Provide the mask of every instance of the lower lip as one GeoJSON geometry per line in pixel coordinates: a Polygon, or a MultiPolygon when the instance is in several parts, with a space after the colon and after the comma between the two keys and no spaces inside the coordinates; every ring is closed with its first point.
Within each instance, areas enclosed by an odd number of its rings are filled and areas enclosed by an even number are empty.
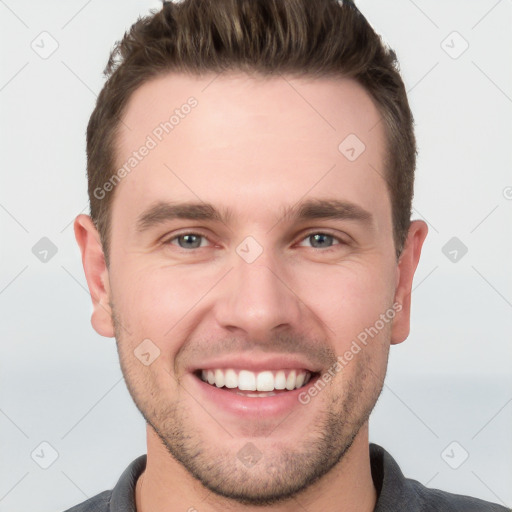
{"type": "Polygon", "coordinates": [[[299,400],[299,395],[307,391],[309,387],[315,383],[318,378],[318,374],[312,377],[308,384],[300,388],[285,392],[279,393],[273,396],[259,397],[254,397],[244,396],[232,391],[228,391],[224,388],[219,388],[203,381],[192,373],[191,376],[197,386],[207,399],[209,403],[212,403],[227,412],[248,417],[266,417],[277,416],[290,413],[292,409],[299,406],[303,406],[299,400]]]}

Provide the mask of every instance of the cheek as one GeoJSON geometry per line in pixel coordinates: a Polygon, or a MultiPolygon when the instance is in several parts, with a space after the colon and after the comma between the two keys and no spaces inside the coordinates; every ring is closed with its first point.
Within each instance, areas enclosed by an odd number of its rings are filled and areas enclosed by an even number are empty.
{"type": "Polygon", "coordinates": [[[149,338],[160,344],[162,340],[170,338],[176,325],[193,307],[204,293],[193,273],[174,268],[161,269],[147,268],[136,270],[133,266],[124,276],[118,275],[115,297],[115,308],[127,328],[134,343],[139,339],[149,338]]]}
{"type": "Polygon", "coordinates": [[[320,318],[330,331],[326,333],[342,344],[348,343],[364,329],[373,325],[380,316],[388,310],[392,303],[393,294],[392,279],[389,272],[380,271],[378,267],[371,264],[351,261],[336,265],[317,266],[314,273],[302,271],[299,278],[302,293],[299,295],[306,298],[305,303],[320,318]]]}
{"type": "MultiPolygon", "coordinates": [[[[366,258],[354,256],[338,263],[301,262],[286,270],[282,278],[290,288],[291,299],[304,303],[304,328],[320,319],[326,330],[326,336],[342,344],[348,343],[365,328],[370,326],[391,306],[393,294],[393,277],[389,269],[384,269],[383,261],[376,254],[366,258]]],[[[185,331],[192,318],[207,308],[216,308],[207,294],[227,270],[222,266],[207,265],[171,266],[142,266],[138,268],[135,262],[116,275],[115,306],[135,345],[147,337],[168,353],[178,350],[178,341],[185,331]]],[[[225,293],[229,293],[229,282],[222,285],[225,293]]],[[[213,295],[219,297],[220,287],[213,295]]]]}

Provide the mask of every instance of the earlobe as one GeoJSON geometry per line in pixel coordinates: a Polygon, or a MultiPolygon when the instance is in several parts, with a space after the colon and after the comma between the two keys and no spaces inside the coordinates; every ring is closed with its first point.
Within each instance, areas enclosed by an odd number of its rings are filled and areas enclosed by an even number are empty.
{"type": "Polygon", "coordinates": [[[401,309],[396,315],[394,319],[391,334],[391,344],[397,344],[402,342],[408,337],[410,330],[410,323],[411,301],[412,285],[415,271],[419,262],[422,246],[428,232],[428,226],[424,221],[418,220],[414,220],[410,225],[406,242],[398,263],[397,270],[397,282],[394,301],[401,305],[401,309]]]}
{"type": "Polygon", "coordinates": [[[107,337],[114,337],[114,331],[110,303],[111,295],[110,291],[108,270],[106,266],[103,250],[98,232],[90,216],[81,214],[76,217],[74,224],[75,237],[80,248],[84,270],[93,305],[93,311],[91,319],[91,323],[94,329],[101,335],[107,337]]]}

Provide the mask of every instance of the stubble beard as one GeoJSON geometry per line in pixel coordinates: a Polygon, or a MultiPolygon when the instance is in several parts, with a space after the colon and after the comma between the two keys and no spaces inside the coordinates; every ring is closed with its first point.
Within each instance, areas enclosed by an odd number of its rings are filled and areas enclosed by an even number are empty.
{"type": "MultiPolygon", "coordinates": [[[[146,421],[158,436],[168,453],[205,487],[217,495],[244,505],[261,506],[274,505],[298,496],[330,471],[342,461],[360,430],[366,423],[382,391],[387,364],[387,356],[384,368],[372,368],[370,357],[366,351],[362,351],[352,360],[356,365],[353,381],[345,381],[343,391],[336,395],[330,388],[336,384],[336,377],[321,393],[329,393],[329,398],[323,410],[307,430],[307,435],[293,444],[293,451],[264,449],[278,432],[282,436],[287,423],[296,421],[308,414],[308,407],[300,405],[283,423],[266,435],[255,437],[252,444],[261,455],[255,465],[245,466],[237,455],[240,449],[236,442],[237,449],[213,445],[205,440],[198,426],[190,416],[182,399],[170,399],[166,391],[159,388],[154,374],[148,373],[141,378],[141,365],[133,356],[130,340],[124,339],[120,324],[112,308],[115,334],[122,372],[128,389],[136,406],[146,421]]],[[[212,428],[221,429],[221,422],[211,417],[212,428]]],[[[181,397],[189,397],[185,389],[181,397]]],[[[181,383],[172,377],[180,388],[181,383]]]]}

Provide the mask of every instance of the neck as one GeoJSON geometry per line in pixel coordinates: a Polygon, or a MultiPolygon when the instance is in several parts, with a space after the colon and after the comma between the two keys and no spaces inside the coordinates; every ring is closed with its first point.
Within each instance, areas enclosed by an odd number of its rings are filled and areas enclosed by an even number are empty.
{"type": "Polygon", "coordinates": [[[270,510],[277,512],[289,512],[304,509],[309,511],[354,510],[361,512],[373,512],[378,496],[372,480],[369,453],[368,422],[359,431],[350,448],[339,463],[328,473],[318,481],[294,497],[277,505],[265,506],[245,506],[231,500],[216,495],[204,487],[169,454],[150,426],[147,427],[147,440],[148,444],[146,469],[138,479],[135,492],[136,512],[159,512],[188,511],[215,512],[222,511],[263,512],[270,510]]]}

